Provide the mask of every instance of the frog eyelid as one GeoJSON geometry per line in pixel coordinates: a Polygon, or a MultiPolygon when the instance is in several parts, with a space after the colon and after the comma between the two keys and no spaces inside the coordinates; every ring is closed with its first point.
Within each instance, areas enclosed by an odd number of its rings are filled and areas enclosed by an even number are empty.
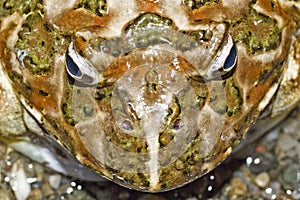
{"type": "Polygon", "coordinates": [[[68,73],[72,78],[81,83],[88,85],[94,85],[98,83],[99,82],[98,73],[94,67],[84,58],[75,50],[73,41],[71,42],[68,48],[66,55],[66,69],[68,73]]]}
{"type": "Polygon", "coordinates": [[[236,64],[237,60],[237,51],[236,46],[231,36],[229,35],[228,34],[227,40],[220,50],[218,52],[211,64],[208,70],[206,75],[206,79],[210,79],[209,80],[221,78],[232,70],[236,64]]]}

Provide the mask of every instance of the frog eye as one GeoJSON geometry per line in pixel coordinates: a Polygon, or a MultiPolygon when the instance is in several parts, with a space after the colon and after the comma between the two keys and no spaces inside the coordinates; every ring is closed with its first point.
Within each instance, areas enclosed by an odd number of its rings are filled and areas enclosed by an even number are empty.
{"type": "Polygon", "coordinates": [[[205,78],[210,80],[213,79],[223,78],[231,72],[234,68],[236,64],[237,60],[237,51],[236,46],[231,36],[229,34],[228,36],[215,57],[210,66],[205,77],[205,78]]]}
{"type": "Polygon", "coordinates": [[[75,50],[73,41],[71,42],[68,48],[68,50],[66,54],[66,69],[69,75],[75,80],[85,85],[94,85],[98,83],[99,77],[98,79],[98,74],[95,68],[84,58],[75,50]]]}

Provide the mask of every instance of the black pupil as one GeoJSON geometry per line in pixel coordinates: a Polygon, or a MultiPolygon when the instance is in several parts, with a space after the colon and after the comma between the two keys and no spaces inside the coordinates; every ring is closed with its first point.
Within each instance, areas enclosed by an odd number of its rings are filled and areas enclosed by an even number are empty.
{"type": "Polygon", "coordinates": [[[227,58],[226,59],[225,63],[224,64],[224,69],[230,69],[234,64],[236,59],[237,53],[236,47],[237,46],[233,45],[227,58]]]}
{"type": "Polygon", "coordinates": [[[67,66],[69,71],[72,75],[80,77],[81,75],[82,77],[82,74],[77,65],[69,55],[67,53],[66,58],[66,66],[67,66]]]}

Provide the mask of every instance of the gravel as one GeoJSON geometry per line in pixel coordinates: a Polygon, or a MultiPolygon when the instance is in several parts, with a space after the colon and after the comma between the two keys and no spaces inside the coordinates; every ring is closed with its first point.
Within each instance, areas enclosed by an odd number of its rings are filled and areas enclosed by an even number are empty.
{"type": "Polygon", "coordinates": [[[62,199],[83,200],[95,199],[104,200],[108,199],[123,200],[162,200],[166,199],[183,200],[216,199],[220,200],[255,199],[276,199],[281,200],[300,199],[300,107],[291,114],[287,120],[258,140],[249,151],[241,157],[233,158],[229,161],[225,162],[207,175],[181,188],[167,192],[155,194],[151,194],[134,191],[127,189],[109,182],[104,183],[84,182],[56,173],[41,165],[34,162],[9,148],[4,144],[0,142],[0,178],[1,182],[0,189],[0,200],[51,199],[62,199]]]}

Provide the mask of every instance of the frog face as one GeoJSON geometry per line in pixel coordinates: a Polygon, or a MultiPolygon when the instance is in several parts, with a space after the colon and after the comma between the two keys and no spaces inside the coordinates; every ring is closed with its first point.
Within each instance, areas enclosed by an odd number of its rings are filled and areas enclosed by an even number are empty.
{"type": "Polygon", "coordinates": [[[290,9],[287,5],[268,1],[262,2],[236,1],[209,1],[202,4],[196,1],[164,1],[130,0],[123,4],[113,1],[82,1],[62,3],[57,8],[57,1],[35,2],[29,5],[27,10],[16,9],[2,18],[0,42],[1,48],[0,56],[3,67],[22,102],[49,133],[81,162],[108,179],[127,187],[150,192],[170,190],[192,181],[210,171],[227,157],[259,116],[269,105],[280,86],[283,72],[288,68],[286,61],[292,40],[291,35],[296,29],[296,24],[284,10],[290,9]]]}

